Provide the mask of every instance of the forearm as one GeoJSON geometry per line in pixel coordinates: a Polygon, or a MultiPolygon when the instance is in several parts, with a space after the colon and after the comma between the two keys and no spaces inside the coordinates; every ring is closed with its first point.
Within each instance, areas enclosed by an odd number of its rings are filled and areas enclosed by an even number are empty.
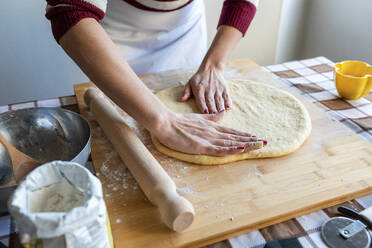
{"type": "Polygon", "coordinates": [[[82,20],[68,31],[60,40],[60,44],[66,52],[95,84],[120,107],[150,131],[155,131],[160,128],[169,111],[152,93],[142,82],[130,67],[111,40],[99,24],[93,19],[87,18],[82,20]]]}
{"type": "Polygon", "coordinates": [[[213,66],[219,69],[224,69],[226,63],[229,57],[236,46],[242,37],[242,33],[234,27],[226,26],[223,25],[218,28],[218,30],[210,47],[201,65],[201,68],[207,68],[213,66]]]}

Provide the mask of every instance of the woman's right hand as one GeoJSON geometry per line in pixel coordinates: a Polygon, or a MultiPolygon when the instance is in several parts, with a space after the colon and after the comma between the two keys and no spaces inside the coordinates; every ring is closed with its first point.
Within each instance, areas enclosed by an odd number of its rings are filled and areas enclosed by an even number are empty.
{"type": "Polygon", "coordinates": [[[177,114],[172,112],[168,113],[168,117],[161,126],[160,130],[153,133],[163,145],[178,151],[190,154],[202,154],[216,156],[222,156],[241,153],[261,148],[268,143],[267,141],[260,139],[256,136],[220,125],[216,122],[220,120],[224,115],[224,111],[217,114],[202,115],[200,114],[177,114]]]}

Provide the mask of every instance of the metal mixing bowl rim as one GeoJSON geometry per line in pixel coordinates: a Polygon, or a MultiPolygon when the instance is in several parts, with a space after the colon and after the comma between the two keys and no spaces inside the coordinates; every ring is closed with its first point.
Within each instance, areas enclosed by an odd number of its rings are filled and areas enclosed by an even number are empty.
{"type": "MultiPolygon", "coordinates": [[[[0,116],[5,114],[7,113],[20,111],[31,110],[41,109],[50,110],[60,110],[65,111],[73,115],[78,117],[84,121],[88,126],[89,130],[89,137],[87,141],[84,145],[84,146],[79,153],[74,156],[70,161],[74,161],[77,157],[81,155],[88,145],[91,145],[92,137],[92,130],[91,126],[89,122],[85,117],[80,114],[70,110],[59,107],[33,107],[29,108],[25,108],[21,109],[11,110],[1,113],[0,112],[0,116]]],[[[17,184],[12,185],[0,186],[0,188],[6,188],[16,186],[17,184]]]]}

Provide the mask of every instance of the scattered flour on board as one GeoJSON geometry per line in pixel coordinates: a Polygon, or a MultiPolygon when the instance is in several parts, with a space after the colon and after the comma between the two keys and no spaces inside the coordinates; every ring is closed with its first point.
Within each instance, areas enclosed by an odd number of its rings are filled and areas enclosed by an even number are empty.
{"type": "Polygon", "coordinates": [[[215,205],[219,208],[224,208],[224,203],[223,202],[219,202],[215,205]]]}
{"type": "Polygon", "coordinates": [[[104,182],[105,186],[104,189],[109,190],[105,195],[106,198],[110,197],[114,193],[118,191],[120,195],[124,195],[123,191],[128,190],[138,190],[139,186],[125,165],[122,163],[114,168],[109,166],[109,160],[118,154],[114,151],[106,155],[107,160],[101,164],[100,172],[101,176],[105,178],[104,182]]]}
{"type": "Polygon", "coordinates": [[[189,187],[177,187],[177,192],[182,195],[193,195],[197,193],[194,191],[189,187]]]}
{"type": "Polygon", "coordinates": [[[210,209],[210,211],[216,210],[220,211],[220,210],[225,208],[225,201],[219,202],[215,202],[207,201],[209,202],[197,203],[193,204],[196,209],[200,209],[201,208],[206,209],[210,209]]]}
{"type": "Polygon", "coordinates": [[[114,150],[110,151],[112,152],[106,153],[105,154],[106,161],[104,162],[107,162],[112,158],[117,155],[117,152],[114,150]]]}
{"type": "Polygon", "coordinates": [[[188,166],[183,166],[180,171],[181,171],[182,174],[186,174],[190,171],[190,167],[188,166]]]}
{"type": "Polygon", "coordinates": [[[253,166],[254,170],[256,176],[261,177],[263,176],[262,172],[258,169],[256,165],[253,166]]]}

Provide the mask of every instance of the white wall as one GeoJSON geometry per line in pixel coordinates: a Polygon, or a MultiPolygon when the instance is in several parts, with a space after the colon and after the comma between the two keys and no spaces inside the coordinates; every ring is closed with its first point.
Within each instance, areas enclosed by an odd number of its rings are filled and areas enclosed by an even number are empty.
{"type": "MultiPolygon", "coordinates": [[[[251,24],[245,37],[239,44],[237,48],[232,54],[232,58],[249,58],[262,65],[266,65],[273,64],[275,60],[276,46],[278,38],[279,25],[280,21],[281,8],[283,0],[260,0],[258,10],[254,19],[251,24]]],[[[208,31],[208,40],[211,42],[215,34],[218,21],[222,6],[222,0],[204,0],[206,7],[206,11],[208,31]]]]}
{"type": "Polygon", "coordinates": [[[275,59],[275,63],[279,63],[287,61],[292,60],[297,57],[303,46],[304,40],[304,30],[305,22],[308,12],[306,12],[306,8],[309,2],[310,1],[304,0],[283,0],[279,30],[277,46],[275,59]]]}
{"type": "Polygon", "coordinates": [[[352,1],[348,0],[284,0],[283,8],[276,59],[276,63],[280,63],[285,61],[320,56],[324,56],[334,61],[339,61],[351,59],[362,60],[372,64],[372,0],[356,0],[352,1]]]}
{"type": "Polygon", "coordinates": [[[303,58],[318,56],[324,56],[334,61],[338,61],[351,59],[362,60],[372,64],[372,0],[365,0],[311,0],[307,11],[309,12],[305,28],[306,32],[304,36],[305,40],[303,50],[299,55],[303,58]]]}
{"type": "Polygon", "coordinates": [[[18,0],[14,1],[1,1],[0,31],[0,105],[38,99],[48,98],[65,95],[73,95],[73,89],[73,83],[88,81],[85,76],[64,53],[54,40],[51,33],[49,21],[44,17],[45,11],[45,0],[18,0]]]}

